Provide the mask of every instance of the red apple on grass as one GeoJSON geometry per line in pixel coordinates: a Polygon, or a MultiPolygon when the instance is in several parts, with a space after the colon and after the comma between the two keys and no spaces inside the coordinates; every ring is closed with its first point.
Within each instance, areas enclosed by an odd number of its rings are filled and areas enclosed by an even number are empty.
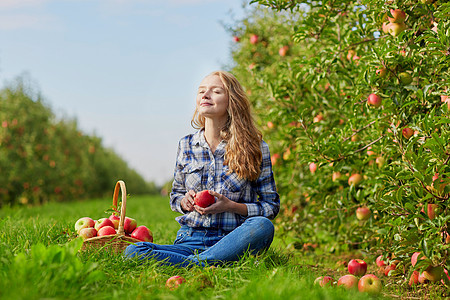
{"type": "Polygon", "coordinates": [[[417,271],[413,271],[413,274],[412,272],[408,285],[409,283],[409,286],[415,285],[419,283],[419,272],[417,271]]]}
{"type": "Polygon", "coordinates": [[[379,267],[385,267],[386,265],[385,261],[382,260],[382,257],[384,256],[380,255],[376,258],[376,265],[379,267]]]}
{"type": "Polygon", "coordinates": [[[321,286],[321,287],[330,286],[334,286],[334,279],[332,277],[328,276],[321,276],[317,278],[316,278],[314,282],[315,286],[317,284],[321,286]]]}
{"type": "Polygon", "coordinates": [[[169,278],[166,282],[166,287],[170,288],[168,289],[172,289],[179,288],[177,287],[186,281],[182,276],[177,275],[169,278]]]}
{"type": "Polygon", "coordinates": [[[353,259],[349,261],[348,266],[348,270],[350,274],[357,276],[362,276],[366,273],[367,269],[367,264],[364,260],[360,259],[353,259]]]}
{"type": "Polygon", "coordinates": [[[369,95],[367,99],[367,104],[370,106],[377,108],[382,105],[382,100],[380,96],[376,94],[373,93],[369,95]]]}
{"type": "Polygon", "coordinates": [[[93,237],[97,236],[97,230],[95,228],[91,227],[86,227],[88,228],[82,228],[79,232],[79,236],[80,236],[84,239],[92,238],[93,237]]]}
{"type": "Polygon", "coordinates": [[[142,226],[138,226],[131,234],[131,237],[139,240],[145,242],[153,242],[153,236],[151,231],[145,226],[141,225],[142,226]]]}
{"type": "Polygon", "coordinates": [[[205,208],[215,203],[215,198],[209,192],[209,190],[204,190],[195,194],[194,201],[195,205],[205,208]]]}
{"type": "Polygon", "coordinates": [[[102,218],[98,220],[94,227],[97,231],[98,232],[101,228],[106,226],[110,226],[114,228],[114,224],[113,223],[110,219],[106,218],[102,218]]]}
{"type": "Polygon", "coordinates": [[[75,224],[75,230],[79,233],[81,229],[85,228],[94,227],[95,223],[93,219],[89,217],[83,217],[79,219],[78,219],[75,224]]]}
{"type": "Polygon", "coordinates": [[[423,284],[428,282],[428,281],[425,277],[423,272],[421,273],[419,273],[418,279],[419,283],[423,284]]]}
{"type": "Polygon", "coordinates": [[[384,271],[384,275],[387,276],[389,276],[391,271],[396,269],[396,264],[393,263],[385,267],[384,271]]]}
{"type": "Polygon", "coordinates": [[[358,279],[355,275],[349,274],[343,276],[338,279],[337,286],[341,286],[347,289],[351,289],[359,287],[358,286],[358,279]]]}
{"type": "Polygon", "coordinates": [[[365,220],[369,219],[371,212],[369,208],[365,207],[358,207],[356,210],[356,216],[358,220],[365,220]]]}
{"type": "Polygon", "coordinates": [[[124,222],[124,229],[125,233],[131,234],[136,228],[137,227],[137,223],[135,219],[127,217],[125,217],[124,222]]]}
{"type": "Polygon", "coordinates": [[[441,266],[428,266],[423,272],[423,276],[428,280],[432,282],[435,282],[441,280],[443,271],[443,267],[441,266]]]}
{"type": "Polygon", "coordinates": [[[97,236],[116,235],[116,231],[113,226],[111,226],[107,225],[100,228],[97,233],[97,236]]]}
{"type": "Polygon", "coordinates": [[[360,278],[359,282],[358,283],[358,290],[361,292],[365,292],[371,294],[377,294],[381,292],[382,286],[381,281],[379,278],[372,274],[367,274],[360,278]]]}

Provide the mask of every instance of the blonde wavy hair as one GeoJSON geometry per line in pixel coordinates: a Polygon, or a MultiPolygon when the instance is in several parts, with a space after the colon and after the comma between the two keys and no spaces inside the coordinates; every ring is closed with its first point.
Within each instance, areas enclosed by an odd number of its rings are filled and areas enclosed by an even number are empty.
{"type": "MultiPolygon", "coordinates": [[[[230,171],[235,172],[239,178],[244,178],[252,181],[257,179],[261,171],[262,154],[261,149],[262,134],[257,128],[252,116],[250,102],[242,86],[233,74],[225,71],[215,71],[205,77],[218,75],[225,88],[229,101],[227,111],[228,115],[228,119],[225,125],[221,130],[221,136],[223,140],[227,141],[224,165],[228,165],[230,171]]],[[[196,108],[190,124],[197,129],[205,129],[205,117],[198,115],[198,108],[196,108]]]]}

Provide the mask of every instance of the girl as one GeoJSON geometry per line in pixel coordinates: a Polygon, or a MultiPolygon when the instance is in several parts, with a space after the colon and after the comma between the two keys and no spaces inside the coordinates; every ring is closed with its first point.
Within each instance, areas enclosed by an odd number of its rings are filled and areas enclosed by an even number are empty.
{"type": "Polygon", "coordinates": [[[196,108],[191,123],[198,131],[183,138],[179,142],[172,190],[170,196],[170,207],[183,215],[176,218],[181,226],[173,245],[160,245],[144,242],[128,246],[125,252],[125,256],[146,259],[154,258],[170,265],[185,266],[192,264],[202,265],[223,263],[237,260],[247,251],[254,254],[268,248],[273,241],[274,227],[271,221],[279,212],[280,203],[272,171],[269,149],[255,125],[251,115],[250,103],[241,85],[233,75],[224,71],[216,71],[205,77],[199,86],[196,101],[196,108]],[[205,208],[195,205],[194,200],[196,193],[207,189],[215,198],[215,203],[205,208]]]}

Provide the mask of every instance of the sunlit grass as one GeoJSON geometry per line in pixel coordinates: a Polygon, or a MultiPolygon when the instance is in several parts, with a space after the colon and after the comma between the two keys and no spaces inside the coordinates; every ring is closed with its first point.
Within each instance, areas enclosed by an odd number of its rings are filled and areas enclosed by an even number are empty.
{"type": "MultiPolygon", "coordinates": [[[[76,238],[74,223],[80,217],[89,216],[95,219],[107,216],[104,212],[111,204],[111,199],[97,199],[90,201],[67,203],[52,203],[37,207],[6,208],[0,211],[0,299],[39,299],[43,298],[64,299],[306,299],[369,299],[369,296],[355,291],[345,291],[339,288],[321,288],[313,285],[314,279],[335,267],[332,255],[299,252],[294,256],[287,253],[283,248],[283,244],[276,236],[272,247],[265,255],[244,257],[239,261],[229,266],[203,268],[195,266],[186,269],[164,266],[152,260],[141,263],[131,260],[125,260],[121,254],[114,254],[107,252],[79,252],[80,240],[76,238]],[[173,275],[182,275],[187,282],[173,291],[165,287],[166,280],[173,275]]],[[[137,196],[128,198],[127,215],[136,219],[138,223],[149,227],[153,232],[156,243],[171,244],[179,227],[174,218],[178,215],[170,210],[167,198],[156,196],[137,196]]],[[[400,295],[405,291],[403,287],[396,287],[395,294],[400,295]]]]}

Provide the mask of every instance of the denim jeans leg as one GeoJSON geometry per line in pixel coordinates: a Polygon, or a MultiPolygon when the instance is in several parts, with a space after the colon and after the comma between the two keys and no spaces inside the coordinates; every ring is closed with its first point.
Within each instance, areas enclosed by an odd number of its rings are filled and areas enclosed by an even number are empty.
{"type": "Polygon", "coordinates": [[[264,217],[252,217],[247,219],[244,223],[225,236],[217,243],[198,255],[191,255],[187,258],[196,263],[201,263],[201,261],[207,261],[208,263],[212,263],[230,261],[236,261],[248,250],[253,254],[269,248],[274,236],[274,227],[271,221],[264,217]]]}

